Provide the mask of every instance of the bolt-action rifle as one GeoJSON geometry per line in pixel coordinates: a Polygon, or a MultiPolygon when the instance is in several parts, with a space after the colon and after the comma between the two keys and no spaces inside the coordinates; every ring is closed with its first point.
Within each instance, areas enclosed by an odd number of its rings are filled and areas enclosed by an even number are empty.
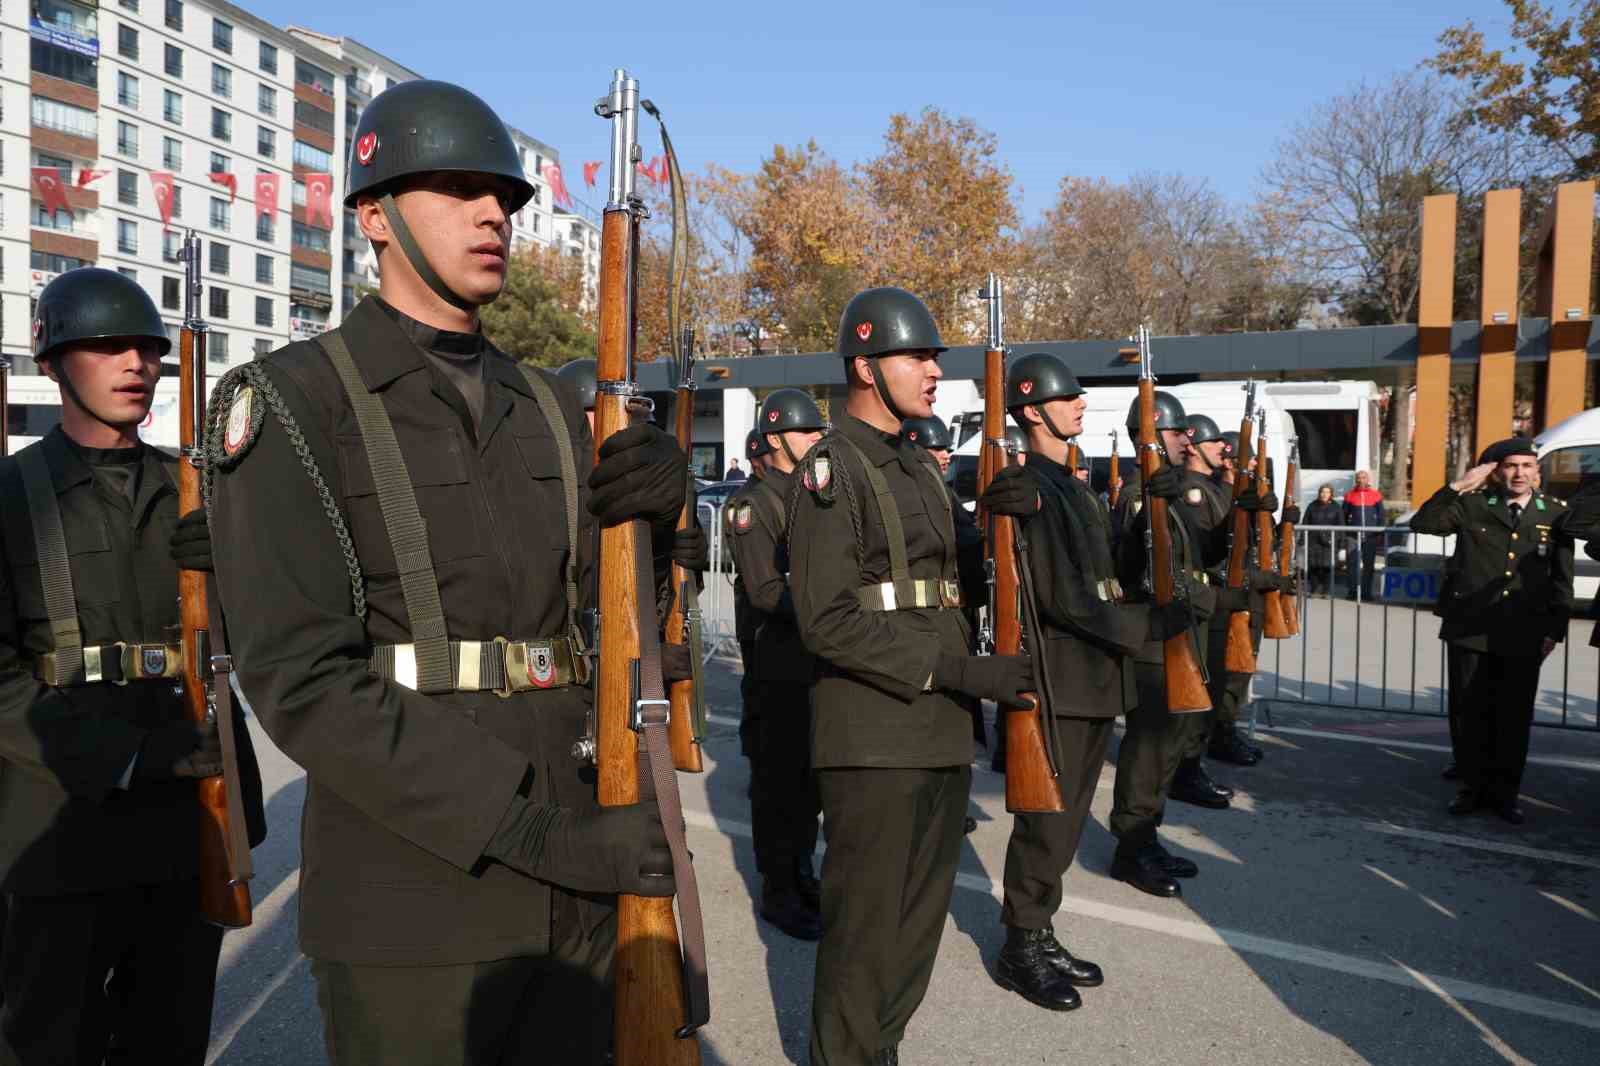
{"type": "MultiPolygon", "coordinates": [[[[1255,478],[1255,470],[1251,467],[1256,403],[1256,382],[1250,381],[1244,387],[1246,394],[1245,411],[1240,425],[1238,444],[1235,452],[1230,521],[1227,587],[1237,589],[1248,587],[1248,568],[1251,540],[1251,516],[1238,505],[1238,501],[1255,478]]],[[[1254,649],[1251,628],[1251,611],[1247,609],[1230,612],[1227,629],[1225,656],[1225,668],[1229,673],[1254,674],[1257,668],[1257,657],[1254,649]]]]}
{"type": "MultiPolygon", "coordinates": [[[[1163,606],[1171,604],[1180,588],[1186,590],[1187,576],[1179,583],[1169,524],[1168,501],[1149,492],[1150,480],[1164,464],[1164,448],[1155,428],[1155,380],[1148,328],[1142,325],[1137,330],[1140,364],[1139,387],[1139,412],[1141,488],[1146,516],[1145,534],[1147,574],[1154,603],[1163,606]]],[[[1211,710],[1211,704],[1191,629],[1165,639],[1163,648],[1168,709],[1170,713],[1190,713],[1211,710]]]]}
{"type": "MultiPolygon", "coordinates": [[[[671,712],[669,734],[674,765],[678,770],[694,773],[704,772],[701,745],[704,734],[705,714],[702,663],[701,614],[699,606],[699,576],[674,562],[671,567],[673,598],[665,629],[666,641],[688,648],[693,677],[670,685],[671,712]]],[[[677,358],[679,378],[675,401],[675,434],[679,447],[688,455],[692,450],[695,384],[693,376],[694,329],[688,326],[680,332],[677,358]]],[[[697,503],[693,465],[686,468],[684,504],[676,526],[679,530],[694,528],[697,503]]]]}
{"type": "MultiPolygon", "coordinates": [[[[609,806],[655,801],[668,838],[683,925],[683,950],[671,899],[619,896],[615,965],[614,1066],[699,1066],[700,1053],[695,1031],[709,1019],[709,1002],[700,907],[693,869],[684,839],[682,810],[667,737],[671,705],[662,683],[648,522],[632,520],[601,530],[599,572],[599,665],[596,679],[595,710],[599,802],[609,806]],[[653,785],[654,797],[641,785],[653,785]]],[[[650,408],[636,385],[634,331],[638,273],[639,228],[646,209],[635,190],[639,83],[619,68],[608,93],[596,106],[596,113],[611,123],[610,186],[602,224],[595,441],[602,442],[650,408]]]]}
{"type": "MultiPolygon", "coordinates": [[[[1033,695],[1028,693],[1029,705],[1021,709],[1001,708],[1006,735],[1006,807],[1011,813],[1061,812],[1066,809],[1060,791],[1055,753],[1053,714],[1033,695]]],[[[1022,649],[1023,586],[1017,553],[1018,535],[1015,518],[986,514],[985,563],[990,592],[989,615],[992,646],[982,649],[992,654],[1017,655],[1022,649]]],[[[989,338],[985,356],[985,390],[984,435],[978,490],[980,497],[996,473],[1015,458],[1005,434],[1004,393],[1003,289],[999,278],[990,272],[987,284],[977,295],[988,303],[989,338]]],[[[1037,676],[1047,673],[1038,659],[1043,649],[1034,617],[1032,646],[1037,676]]]]}
{"type": "MultiPolygon", "coordinates": [[[[1278,561],[1278,573],[1284,577],[1291,577],[1297,570],[1294,556],[1296,523],[1287,520],[1280,523],[1279,532],[1280,539],[1278,561]]],[[[1298,478],[1298,438],[1290,438],[1289,462],[1286,474],[1284,499],[1291,504],[1297,504],[1298,478]]],[[[1281,596],[1284,620],[1291,636],[1298,635],[1299,630],[1297,597],[1285,591],[1281,596]]]]}
{"type": "MultiPolygon", "coordinates": [[[[1285,618],[1281,592],[1275,589],[1263,593],[1264,603],[1263,636],[1269,639],[1284,639],[1291,636],[1285,618]]],[[[1256,519],[1258,566],[1265,571],[1272,571],[1275,562],[1273,514],[1263,510],[1257,512],[1256,519]]],[[[1273,492],[1272,472],[1267,448],[1266,409],[1258,409],[1257,414],[1258,422],[1259,458],[1257,466],[1257,483],[1263,496],[1273,492]]]]}
{"type": "Polygon", "coordinates": [[[1119,436],[1118,430],[1114,429],[1110,431],[1111,441],[1111,447],[1109,464],[1108,499],[1110,508],[1114,510],[1119,505],[1122,482],[1120,471],[1119,436]]]}
{"type": "MultiPolygon", "coordinates": [[[[201,571],[178,570],[183,657],[182,696],[188,715],[198,723],[214,722],[221,746],[223,773],[196,781],[201,813],[199,851],[199,891],[202,916],[225,929],[251,925],[252,905],[248,882],[253,873],[239,781],[229,678],[233,667],[228,654],[213,655],[212,626],[220,621],[212,578],[201,571]]],[[[204,430],[207,393],[206,370],[208,326],[200,316],[201,291],[200,268],[201,241],[191,229],[184,237],[181,255],[185,271],[185,313],[180,336],[180,446],[182,458],[178,468],[179,512],[187,515],[202,506],[201,471],[204,461],[204,430]]]]}

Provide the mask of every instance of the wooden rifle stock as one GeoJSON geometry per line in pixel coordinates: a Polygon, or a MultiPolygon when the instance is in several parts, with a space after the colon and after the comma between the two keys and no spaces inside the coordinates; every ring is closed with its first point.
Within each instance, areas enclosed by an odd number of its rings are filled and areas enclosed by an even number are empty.
{"type": "MultiPolygon", "coordinates": [[[[672,899],[621,895],[618,899],[613,1060],[616,1066],[699,1066],[699,1039],[677,1037],[687,1018],[682,957],[672,899]]],[[[600,535],[599,590],[601,633],[595,691],[596,754],[599,802],[607,807],[641,802],[642,737],[633,727],[636,667],[641,651],[638,538],[650,536],[646,523],[634,520],[603,528],[600,535]]],[[[612,117],[612,195],[603,215],[601,245],[595,435],[596,446],[631,423],[630,396],[605,386],[630,381],[633,341],[639,214],[631,200],[634,115],[612,117]]],[[[636,107],[637,84],[619,71],[612,92],[612,107],[636,107]]]]}
{"type": "Polygon", "coordinates": [[[1109,464],[1108,495],[1109,507],[1114,510],[1119,505],[1122,482],[1120,471],[1119,434],[1114,428],[1111,432],[1111,448],[1109,464]]]}
{"type": "MultiPolygon", "coordinates": [[[[1053,749],[1046,736],[1046,709],[1035,694],[1029,694],[1027,708],[999,708],[1006,732],[1006,810],[1012,813],[1054,813],[1066,810],[1050,754],[1053,749]]],[[[1016,550],[1015,519],[990,513],[986,516],[985,561],[993,580],[992,619],[995,655],[1018,655],[1022,649],[1020,587],[1016,550]]],[[[997,472],[1009,463],[1003,443],[1005,438],[1003,312],[1000,280],[991,272],[987,288],[978,295],[989,300],[990,342],[985,354],[984,436],[978,491],[980,497],[997,472]]],[[[1035,646],[1035,670],[1043,669],[1035,646]]]]}
{"type": "MultiPolygon", "coordinates": [[[[1173,602],[1175,569],[1167,500],[1149,493],[1150,480],[1164,464],[1164,448],[1155,428],[1155,380],[1150,368],[1147,334],[1141,326],[1142,367],[1139,382],[1139,408],[1141,489],[1147,516],[1147,534],[1150,549],[1147,562],[1154,603],[1164,606],[1173,602]]],[[[1168,709],[1170,713],[1191,713],[1211,710],[1211,703],[1191,632],[1187,631],[1165,639],[1163,650],[1168,709]]]]}
{"type": "MultiPolygon", "coordinates": [[[[206,390],[207,328],[199,316],[199,241],[191,232],[185,242],[187,312],[180,335],[180,447],[183,458],[178,465],[178,511],[181,516],[203,507],[201,484],[202,441],[199,427],[203,421],[206,390]]],[[[196,780],[197,796],[201,811],[198,873],[200,908],[205,920],[225,928],[243,928],[252,923],[252,902],[247,879],[235,879],[229,853],[230,828],[229,789],[239,785],[225,773],[196,780]]],[[[183,658],[182,697],[189,718],[201,724],[215,717],[212,688],[210,622],[206,574],[181,568],[178,573],[183,658]]]]}
{"type": "MultiPolygon", "coordinates": [[[[674,765],[679,772],[702,773],[704,769],[698,726],[700,718],[695,677],[670,684],[671,716],[669,722],[669,737],[674,765]]],[[[698,652],[686,611],[698,585],[698,576],[673,561],[671,565],[672,605],[665,624],[665,640],[690,648],[691,656],[698,652]]],[[[675,396],[675,434],[679,447],[688,455],[692,448],[695,387],[686,367],[675,396]]],[[[696,497],[692,467],[686,473],[685,501],[676,526],[678,530],[691,529],[695,522],[696,497]]],[[[680,342],[686,350],[679,353],[692,367],[693,330],[685,330],[680,342]]]]}
{"type": "MultiPolygon", "coordinates": [[[[1284,577],[1291,577],[1295,572],[1295,561],[1294,556],[1296,523],[1285,521],[1280,524],[1279,535],[1278,573],[1284,577]]],[[[1285,483],[1285,500],[1289,503],[1297,503],[1298,459],[1297,439],[1291,439],[1291,448],[1285,483]]],[[[1284,621],[1290,636],[1298,635],[1299,631],[1297,597],[1290,593],[1281,593],[1284,621]]]]}
{"type": "MultiPolygon", "coordinates": [[[[1269,639],[1285,639],[1291,635],[1284,617],[1284,610],[1281,593],[1274,589],[1263,593],[1264,603],[1263,636],[1269,639]]],[[[1258,563],[1262,570],[1271,572],[1275,562],[1274,539],[1274,519],[1270,512],[1264,510],[1256,512],[1258,563]]],[[[1257,466],[1257,480],[1262,495],[1270,494],[1273,490],[1270,461],[1268,457],[1265,412],[1261,413],[1262,422],[1259,437],[1259,460],[1257,466]]]]}
{"type": "MultiPolygon", "coordinates": [[[[1254,395],[1252,382],[1249,400],[1239,430],[1239,438],[1234,461],[1230,542],[1227,585],[1231,590],[1247,587],[1249,550],[1251,539],[1250,515],[1238,506],[1238,500],[1255,475],[1249,464],[1253,453],[1254,395]]],[[[1257,668],[1257,657],[1254,650],[1250,620],[1250,610],[1231,612],[1228,621],[1225,654],[1225,668],[1227,672],[1239,674],[1254,674],[1257,668]]]]}

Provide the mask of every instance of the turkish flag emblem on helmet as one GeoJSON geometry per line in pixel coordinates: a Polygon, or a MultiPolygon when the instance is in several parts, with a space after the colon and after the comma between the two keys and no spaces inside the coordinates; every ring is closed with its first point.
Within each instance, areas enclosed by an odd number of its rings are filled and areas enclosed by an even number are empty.
{"type": "Polygon", "coordinates": [[[378,146],[378,139],[375,131],[370,131],[358,140],[356,147],[357,161],[364,166],[370,165],[375,157],[378,146]]]}
{"type": "Polygon", "coordinates": [[[779,411],[775,409],[768,413],[768,421],[774,423],[779,419],[779,411]]]}
{"type": "Polygon", "coordinates": [[[1033,382],[1029,379],[1024,379],[1019,384],[1019,390],[1024,396],[1031,394],[1033,387],[1033,382]]]}
{"type": "Polygon", "coordinates": [[[866,342],[870,337],[873,330],[872,322],[862,322],[856,326],[855,331],[858,337],[862,342],[866,342]]]}

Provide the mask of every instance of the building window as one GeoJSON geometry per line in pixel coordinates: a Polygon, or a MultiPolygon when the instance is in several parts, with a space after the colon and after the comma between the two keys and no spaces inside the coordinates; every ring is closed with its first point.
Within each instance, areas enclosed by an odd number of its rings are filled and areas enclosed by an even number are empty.
{"type": "Polygon", "coordinates": [[[258,338],[253,339],[253,349],[254,353],[257,358],[263,357],[271,353],[272,348],[271,341],[266,338],[258,338]]]}
{"type": "Polygon", "coordinates": [[[291,262],[291,274],[290,285],[292,290],[296,289],[331,296],[331,287],[330,274],[328,270],[291,262]]]}
{"type": "Polygon", "coordinates": [[[232,25],[219,19],[213,19],[213,46],[220,51],[231,54],[233,37],[233,29],[232,25]]]}
{"type": "Polygon", "coordinates": [[[182,49],[167,43],[164,47],[164,69],[168,75],[181,78],[183,73],[183,54],[182,49]]]}
{"type": "Polygon", "coordinates": [[[133,255],[137,253],[137,224],[131,220],[119,219],[117,223],[117,246],[120,253],[133,255]]]}
{"type": "Polygon", "coordinates": [[[212,285],[209,290],[208,315],[213,318],[228,318],[228,289],[212,285]]]}
{"type": "Polygon", "coordinates": [[[273,326],[273,300],[269,297],[258,295],[255,299],[255,322],[257,326],[269,327],[273,326]]]}
{"type": "Polygon", "coordinates": [[[212,136],[225,142],[231,141],[231,114],[218,108],[212,108],[211,129],[212,136]]]}
{"type": "Polygon", "coordinates": [[[127,267],[118,267],[116,272],[137,282],[138,275],[136,269],[127,267]]]}
{"type": "Polygon", "coordinates": [[[52,45],[48,41],[33,39],[30,43],[32,72],[45,74],[92,88],[98,88],[98,60],[93,56],[88,56],[52,45]]]}
{"type": "Polygon", "coordinates": [[[118,24],[118,53],[121,57],[137,61],[139,56],[138,31],[128,24],[118,24]]]}
{"type": "Polygon", "coordinates": [[[132,158],[137,158],[139,148],[137,127],[127,122],[119,120],[117,124],[117,147],[120,154],[132,158]]]}
{"type": "Polygon", "coordinates": [[[296,81],[331,97],[334,93],[334,76],[329,72],[297,57],[295,67],[296,81]]]}
{"type": "Polygon", "coordinates": [[[178,263],[182,245],[182,236],[174,230],[164,229],[162,239],[162,258],[164,262],[173,263],[178,263]]]}
{"type": "Polygon", "coordinates": [[[212,90],[214,95],[223,98],[231,98],[232,73],[230,68],[214,63],[212,67],[212,90]]]}
{"type": "Polygon", "coordinates": [[[303,167],[315,172],[330,172],[332,163],[331,153],[296,139],[293,144],[293,163],[297,166],[303,167]]]}
{"type": "Polygon", "coordinates": [[[274,257],[268,254],[257,253],[255,257],[256,268],[255,272],[256,282],[260,284],[272,284],[274,280],[274,257]]]}
{"type": "Polygon", "coordinates": [[[271,74],[276,74],[278,69],[278,50],[276,46],[266,41],[261,41],[259,53],[259,70],[271,74]]]}
{"type": "Polygon", "coordinates": [[[140,102],[140,88],[138,78],[125,72],[118,72],[117,79],[117,95],[119,104],[126,107],[137,108],[140,102]]]}
{"type": "Polygon", "coordinates": [[[85,266],[92,265],[84,260],[72,257],[32,250],[30,254],[30,269],[59,273],[85,266]]]}
{"type": "Polygon", "coordinates": [[[258,110],[262,115],[276,116],[276,89],[261,83],[258,87],[258,110]]]}
{"type": "Polygon", "coordinates": [[[291,238],[293,245],[315,251],[325,253],[330,252],[329,232],[319,228],[306,225],[299,222],[293,222],[291,238]]]}
{"type": "Polygon", "coordinates": [[[119,169],[117,173],[117,195],[119,203],[131,206],[138,206],[138,176],[135,172],[119,169]]]}
{"type": "Polygon", "coordinates": [[[231,157],[221,153],[215,152],[210,152],[210,169],[212,173],[231,173],[231,157]]]}
{"type": "Polygon", "coordinates": [[[32,224],[35,228],[46,229],[69,233],[74,231],[75,219],[73,212],[65,210],[48,211],[41,202],[33,201],[31,205],[33,209],[32,224]]]}
{"type": "Polygon", "coordinates": [[[184,6],[182,0],[165,0],[165,25],[169,28],[182,31],[184,22],[184,6]]]}
{"type": "Polygon", "coordinates": [[[167,88],[164,92],[164,100],[163,113],[165,121],[175,124],[181,124],[183,120],[183,99],[180,93],[167,88]]]}
{"type": "MultiPolygon", "coordinates": [[[[331,136],[334,132],[334,116],[331,112],[306,102],[297,100],[294,109],[294,118],[296,123],[305,125],[331,136]]],[[[352,122],[351,129],[355,128],[352,122]]]]}
{"type": "Polygon", "coordinates": [[[209,260],[208,269],[212,273],[226,276],[229,272],[230,256],[230,246],[222,242],[212,241],[209,244],[209,260]]]}
{"type": "Polygon", "coordinates": [[[182,282],[177,278],[169,276],[162,276],[161,305],[163,309],[172,310],[178,310],[180,306],[182,282]]]}
{"type": "Polygon", "coordinates": [[[177,139],[166,136],[163,140],[163,164],[166,169],[176,172],[181,171],[183,166],[182,157],[182,143],[177,139]]]}
{"type": "MultiPolygon", "coordinates": [[[[225,332],[215,331],[210,331],[208,335],[208,363],[225,366],[229,360],[228,350],[229,334],[225,332]]],[[[216,290],[213,290],[213,300],[215,295],[216,290]]]]}
{"type": "Polygon", "coordinates": [[[137,13],[139,9],[139,5],[138,0],[119,0],[119,6],[125,9],[137,13]]]}
{"type": "Polygon", "coordinates": [[[174,183],[171,193],[171,217],[175,219],[181,218],[182,214],[182,187],[174,183]]]}
{"type": "Polygon", "coordinates": [[[229,205],[227,201],[213,196],[210,200],[210,224],[211,228],[220,232],[229,232],[229,205]]]}
{"type": "Polygon", "coordinates": [[[355,253],[351,250],[347,248],[343,251],[342,264],[342,268],[345,275],[354,275],[356,271],[355,253]]]}
{"type": "Polygon", "coordinates": [[[258,154],[268,159],[275,158],[275,131],[264,125],[258,125],[258,154]]]}
{"type": "Polygon", "coordinates": [[[31,99],[31,124],[93,140],[98,138],[98,125],[96,112],[35,95],[31,99]]]}

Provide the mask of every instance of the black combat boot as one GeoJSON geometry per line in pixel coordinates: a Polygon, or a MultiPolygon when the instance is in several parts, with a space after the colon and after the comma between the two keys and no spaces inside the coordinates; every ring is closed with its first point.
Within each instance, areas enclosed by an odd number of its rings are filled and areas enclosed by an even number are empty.
{"type": "Polygon", "coordinates": [[[895,1046],[879,1050],[873,1057],[873,1066],[899,1066],[898,1048],[895,1046]]]}
{"type": "Polygon", "coordinates": [[[1044,955],[1053,967],[1075,987],[1097,987],[1104,983],[1103,973],[1098,965],[1075,957],[1059,942],[1051,928],[1039,931],[1046,937],[1043,943],[1044,955]]]}
{"type": "Polygon", "coordinates": [[[1183,760],[1178,769],[1168,795],[1169,799],[1212,809],[1227,809],[1232,793],[1216,785],[1205,773],[1198,757],[1183,760]]]}
{"type": "Polygon", "coordinates": [[[1252,766],[1260,762],[1264,752],[1260,748],[1249,743],[1240,732],[1237,726],[1231,723],[1215,723],[1208,744],[1208,754],[1211,758],[1240,766],[1252,766]]]}
{"type": "Polygon", "coordinates": [[[1158,845],[1150,844],[1131,854],[1119,852],[1114,859],[1109,871],[1111,876],[1151,895],[1168,898],[1181,896],[1181,887],[1166,869],[1162,859],[1162,852],[1158,845]]]}
{"type": "Polygon", "coordinates": [[[764,876],[760,912],[761,917],[787,935],[805,941],[821,940],[822,932],[820,915],[806,904],[798,889],[786,880],[764,876]]]}
{"type": "Polygon", "coordinates": [[[1169,876],[1176,878],[1191,878],[1198,875],[1198,867],[1192,860],[1174,855],[1163,846],[1158,839],[1155,846],[1160,856],[1160,863],[1169,876]]]}
{"type": "Polygon", "coordinates": [[[1014,991],[1035,1005],[1054,1011],[1068,1011],[1081,1006],[1081,997],[1071,983],[1050,959],[1047,945],[1054,942],[1053,933],[1049,929],[1027,930],[1008,927],[1006,942],[997,960],[995,979],[1001,987],[1014,991]]]}

